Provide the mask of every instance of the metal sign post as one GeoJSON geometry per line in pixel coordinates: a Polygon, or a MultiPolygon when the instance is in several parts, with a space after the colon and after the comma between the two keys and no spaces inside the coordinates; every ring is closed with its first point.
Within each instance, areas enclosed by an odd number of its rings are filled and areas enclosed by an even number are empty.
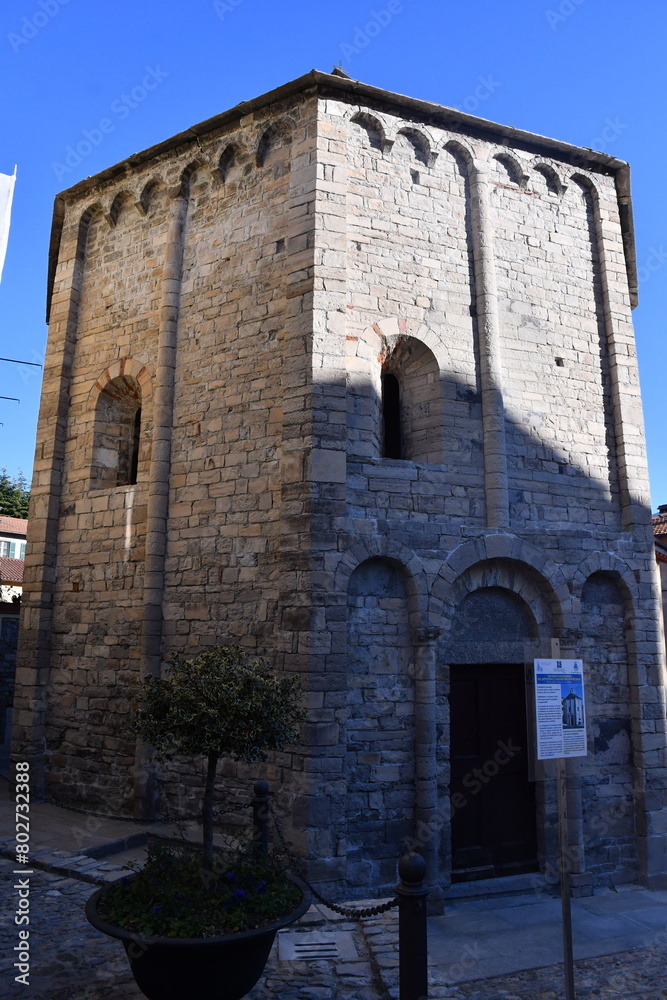
{"type": "Polygon", "coordinates": [[[567,786],[566,758],[557,759],[558,781],[559,834],[560,871],[560,880],[565,986],[565,1000],[575,1000],[572,928],[569,864],[570,855],[568,833],[567,786]]]}
{"type": "Polygon", "coordinates": [[[534,659],[536,737],[538,760],[555,760],[557,771],[561,904],[566,1000],[575,1000],[571,906],[570,865],[571,854],[569,838],[567,782],[567,758],[587,755],[585,708],[583,682],[583,664],[581,660],[560,658],[560,642],[556,638],[552,642],[552,659],[534,659]]]}

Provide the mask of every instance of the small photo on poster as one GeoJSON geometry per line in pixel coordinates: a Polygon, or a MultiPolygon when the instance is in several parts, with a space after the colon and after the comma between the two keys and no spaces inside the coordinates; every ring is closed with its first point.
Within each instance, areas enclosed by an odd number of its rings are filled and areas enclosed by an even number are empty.
{"type": "Polygon", "coordinates": [[[583,682],[574,680],[570,680],[561,684],[561,688],[563,723],[563,728],[568,730],[585,728],[585,719],[583,693],[583,682]]]}

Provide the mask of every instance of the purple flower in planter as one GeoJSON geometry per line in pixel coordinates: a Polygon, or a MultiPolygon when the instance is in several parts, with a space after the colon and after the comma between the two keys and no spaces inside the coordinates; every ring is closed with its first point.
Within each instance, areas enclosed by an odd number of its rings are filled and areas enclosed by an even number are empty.
{"type": "Polygon", "coordinates": [[[246,894],[245,890],[241,889],[236,889],[233,895],[235,899],[240,900],[244,899],[246,895],[246,894]]]}

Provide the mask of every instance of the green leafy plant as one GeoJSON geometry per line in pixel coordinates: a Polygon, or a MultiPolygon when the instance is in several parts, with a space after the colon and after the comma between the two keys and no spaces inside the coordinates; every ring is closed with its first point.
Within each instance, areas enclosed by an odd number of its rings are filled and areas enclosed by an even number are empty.
{"type": "Polygon", "coordinates": [[[299,740],[298,725],[305,716],[299,705],[300,684],[297,676],[277,677],[268,661],[261,658],[252,658],[240,646],[219,644],[190,660],[176,653],[171,656],[169,677],[163,678],[150,676],[141,681],[141,703],[135,725],[137,734],[163,757],[170,758],[177,754],[207,757],[207,767],[202,809],[204,864],[210,868],[213,858],[213,799],[217,766],[221,757],[250,762],[267,759],[267,751],[279,750],[299,740]]]}
{"type": "Polygon", "coordinates": [[[121,879],[105,893],[99,905],[100,915],[110,922],[127,930],[151,936],[187,938],[222,935],[256,928],[273,922],[297,907],[301,897],[301,889],[285,878],[282,865],[272,856],[262,857],[251,851],[234,855],[215,854],[210,869],[201,870],[201,856],[189,845],[165,845],[157,843],[149,846],[147,860],[143,870],[133,877],[121,879]]]}
{"type": "Polygon", "coordinates": [[[140,705],[134,724],[135,733],[165,759],[178,755],[207,758],[206,777],[202,808],[203,850],[192,844],[150,844],[144,868],[114,884],[100,900],[100,915],[122,928],[151,936],[190,938],[219,935],[261,927],[293,911],[299,903],[302,891],[285,876],[285,866],[274,856],[261,856],[254,845],[233,855],[213,852],[213,799],[217,766],[220,758],[251,762],[266,759],[269,752],[299,741],[299,724],[306,715],[299,706],[300,686],[298,677],[277,677],[267,659],[250,657],[240,646],[220,644],[191,659],[172,653],[166,677],[145,677],[139,688],[140,705]]]}

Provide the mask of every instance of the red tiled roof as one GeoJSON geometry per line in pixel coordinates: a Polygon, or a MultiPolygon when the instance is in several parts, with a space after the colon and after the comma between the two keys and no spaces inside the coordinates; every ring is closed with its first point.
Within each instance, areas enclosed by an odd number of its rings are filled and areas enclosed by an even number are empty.
{"type": "Polygon", "coordinates": [[[24,561],[20,559],[5,557],[0,557],[0,583],[5,584],[22,584],[23,579],[24,561]]]}
{"type": "Polygon", "coordinates": [[[25,536],[27,533],[27,527],[28,523],[27,519],[17,518],[4,515],[0,515],[0,534],[12,534],[25,536]]]}
{"type": "Polygon", "coordinates": [[[667,535],[667,512],[663,513],[660,513],[652,517],[653,525],[653,530],[654,536],[658,536],[667,535]]]}

